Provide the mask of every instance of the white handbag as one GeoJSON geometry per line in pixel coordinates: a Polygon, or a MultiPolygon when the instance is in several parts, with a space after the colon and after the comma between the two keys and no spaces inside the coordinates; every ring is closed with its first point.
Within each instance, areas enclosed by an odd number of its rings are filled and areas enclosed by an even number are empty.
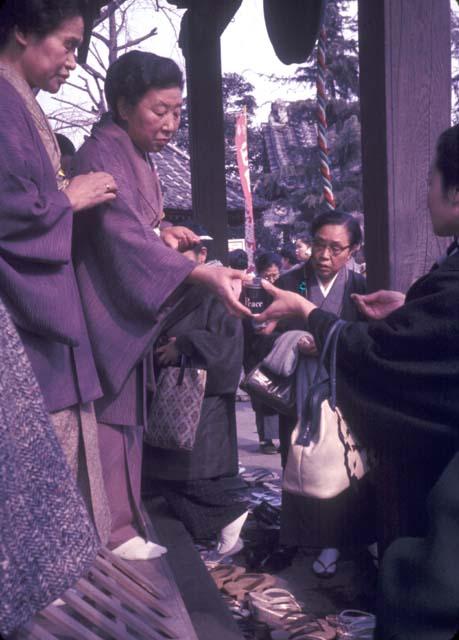
{"type": "Polygon", "coordinates": [[[336,405],[336,349],[340,330],[346,323],[339,319],[329,331],[320,358],[316,375],[305,401],[305,420],[299,420],[292,434],[286,467],[283,476],[282,488],[289,493],[324,499],[332,498],[338,495],[363,476],[369,467],[367,450],[360,446],[336,405]],[[330,376],[324,380],[319,380],[325,359],[330,351],[330,376]]]}

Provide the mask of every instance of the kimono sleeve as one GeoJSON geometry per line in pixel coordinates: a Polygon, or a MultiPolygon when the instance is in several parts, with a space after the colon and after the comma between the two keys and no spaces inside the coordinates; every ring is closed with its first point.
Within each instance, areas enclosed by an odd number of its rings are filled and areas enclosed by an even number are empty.
{"type": "Polygon", "coordinates": [[[84,306],[88,308],[91,300],[99,297],[108,308],[116,309],[116,313],[134,329],[136,325],[147,320],[154,321],[161,306],[183,282],[195,267],[193,262],[176,251],[166,246],[142,216],[136,206],[135,185],[129,186],[125,176],[110,171],[110,164],[106,163],[98,146],[87,141],[85,153],[78,156],[74,168],[83,172],[104,170],[113,174],[118,184],[117,198],[95,208],[87,216],[76,216],[74,228],[74,259],[84,306]]]}
{"type": "MultiPolygon", "coordinates": [[[[459,415],[459,402],[457,396],[457,380],[459,376],[459,302],[456,292],[459,286],[459,273],[439,271],[414,286],[415,295],[408,295],[406,303],[383,320],[370,322],[350,322],[343,328],[339,339],[337,356],[338,374],[337,385],[338,403],[362,436],[374,441],[389,437],[394,445],[413,447],[416,442],[422,443],[421,436],[447,438],[456,437],[458,433],[459,415]]],[[[309,323],[318,345],[322,345],[335,316],[316,308],[309,316],[309,323]]]]}
{"type": "Polygon", "coordinates": [[[177,337],[176,344],[179,351],[189,356],[195,361],[197,366],[201,366],[209,371],[206,391],[207,395],[234,393],[238,385],[242,367],[243,337],[241,320],[229,315],[223,305],[218,300],[213,299],[209,311],[206,327],[193,329],[191,325],[184,334],[177,337]]]}
{"type": "Polygon", "coordinates": [[[29,262],[40,262],[50,264],[61,264],[70,262],[73,211],[66,195],[58,191],[54,178],[54,173],[48,159],[40,145],[37,132],[32,130],[30,124],[22,111],[17,109],[17,103],[0,105],[0,253],[29,262]]]}

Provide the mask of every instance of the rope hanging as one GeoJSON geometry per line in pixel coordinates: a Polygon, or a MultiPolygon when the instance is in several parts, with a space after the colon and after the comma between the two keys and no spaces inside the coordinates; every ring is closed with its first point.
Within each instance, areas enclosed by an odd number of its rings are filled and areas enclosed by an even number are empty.
{"type": "Polygon", "coordinates": [[[336,205],[333,193],[332,182],[327,141],[326,99],[325,84],[325,76],[327,71],[325,55],[326,53],[326,30],[322,25],[319,36],[317,51],[317,77],[316,81],[317,95],[318,142],[320,161],[320,169],[322,177],[323,193],[324,198],[327,205],[330,209],[335,209],[336,205]]]}

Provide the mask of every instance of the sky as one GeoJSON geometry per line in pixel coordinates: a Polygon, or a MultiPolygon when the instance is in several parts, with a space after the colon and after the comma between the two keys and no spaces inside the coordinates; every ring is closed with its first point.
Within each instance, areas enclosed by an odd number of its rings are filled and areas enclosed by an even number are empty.
{"type": "MultiPolygon", "coordinates": [[[[285,65],[277,57],[267,35],[263,12],[263,0],[243,0],[242,5],[224,32],[221,39],[222,65],[222,73],[237,72],[254,85],[254,94],[259,107],[255,116],[256,123],[266,122],[269,115],[271,102],[280,99],[295,100],[310,96],[307,92],[307,87],[292,83],[279,83],[267,77],[273,74],[280,77],[293,77],[297,65],[285,65]]],[[[150,0],[136,0],[136,9],[130,13],[128,29],[130,37],[135,38],[157,26],[158,34],[142,43],[138,48],[173,58],[184,71],[185,65],[183,56],[177,42],[180,25],[180,17],[183,12],[163,2],[169,9],[166,14],[154,10],[155,3],[150,0]]],[[[66,100],[82,102],[85,95],[65,85],[58,95],[66,100]]],[[[39,99],[45,111],[49,114],[59,106],[54,97],[40,93],[39,99]]],[[[75,82],[82,69],[74,70],[71,80],[75,82]]],[[[74,141],[79,143],[82,136],[70,134],[74,141]]]]}

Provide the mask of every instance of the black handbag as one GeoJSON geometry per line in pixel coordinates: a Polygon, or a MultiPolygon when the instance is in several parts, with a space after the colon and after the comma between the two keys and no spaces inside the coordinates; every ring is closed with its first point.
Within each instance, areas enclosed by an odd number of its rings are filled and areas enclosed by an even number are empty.
{"type": "Polygon", "coordinates": [[[295,375],[287,377],[274,374],[260,363],[245,376],[240,384],[240,388],[247,393],[253,398],[260,401],[277,412],[288,415],[296,415],[296,394],[295,375]]]}
{"type": "Polygon", "coordinates": [[[345,321],[339,319],[332,326],[329,331],[322,349],[317,368],[316,374],[306,397],[302,408],[300,433],[295,443],[305,446],[309,445],[313,436],[318,432],[320,424],[321,414],[321,408],[323,401],[328,399],[332,410],[335,411],[336,407],[336,353],[339,336],[342,328],[346,325],[345,321]],[[326,373],[324,368],[325,360],[329,355],[331,360],[330,375],[326,373]]]}

